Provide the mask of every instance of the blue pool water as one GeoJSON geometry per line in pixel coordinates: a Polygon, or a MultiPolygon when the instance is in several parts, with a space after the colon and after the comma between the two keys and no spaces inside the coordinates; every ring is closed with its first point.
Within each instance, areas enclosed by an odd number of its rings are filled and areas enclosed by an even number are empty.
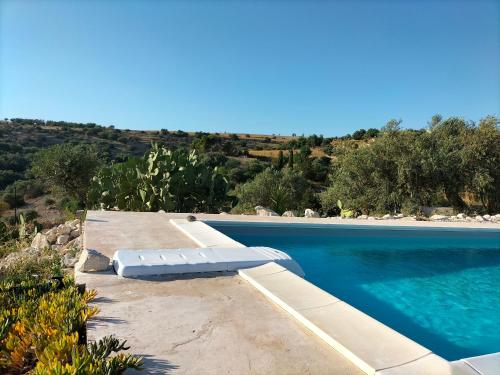
{"type": "Polygon", "coordinates": [[[431,229],[391,227],[317,225],[307,224],[266,224],[218,222],[208,222],[212,227],[249,246],[269,246],[286,252],[300,264],[306,273],[306,279],[449,360],[453,360],[500,351],[500,230],[471,230],[431,229]]]}

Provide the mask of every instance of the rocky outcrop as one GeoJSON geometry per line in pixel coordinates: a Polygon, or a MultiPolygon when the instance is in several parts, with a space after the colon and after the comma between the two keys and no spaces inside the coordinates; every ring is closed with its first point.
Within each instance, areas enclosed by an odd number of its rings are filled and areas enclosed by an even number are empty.
{"type": "Polygon", "coordinates": [[[104,271],[108,269],[110,265],[110,259],[106,256],[93,249],[84,249],[82,252],[78,261],[75,265],[75,270],[81,272],[95,272],[104,271]]]}
{"type": "Polygon", "coordinates": [[[297,212],[296,211],[288,210],[290,211],[286,211],[281,215],[284,217],[295,217],[297,216],[297,212]]]}
{"type": "Polygon", "coordinates": [[[276,212],[268,208],[261,206],[256,206],[255,209],[257,215],[260,216],[279,216],[276,212]]]}
{"type": "Polygon", "coordinates": [[[309,208],[305,210],[304,215],[307,218],[318,218],[320,217],[319,213],[309,208]]]}

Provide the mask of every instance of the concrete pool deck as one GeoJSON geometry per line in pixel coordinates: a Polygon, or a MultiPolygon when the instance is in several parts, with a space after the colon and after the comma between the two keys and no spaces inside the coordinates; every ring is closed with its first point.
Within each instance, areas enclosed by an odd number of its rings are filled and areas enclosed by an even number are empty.
{"type": "MultiPolygon", "coordinates": [[[[235,273],[223,274],[185,275],[178,277],[159,277],[147,279],[132,279],[120,278],[111,271],[104,273],[76,273],[77,283],[85,283],[87,288],[97,290],[98,296],[94,303],[101,309],[97,318],[88,325],[88,339],[93,340],[112,334],[122,339],[126,339],[132,353],[144,356],[145,368],[141,373],[150,374],[330,374],[362,375],[362,371],[297,322],[289,318],[288,314],[272,304],[259,292],[235,273]]],[[[111,257],[118,248],[153,248],[198,247],[192,240],[168,222],[173,216],[157,213],[114,212],[92,211],[87,214],[85,226],[84,246],[96,249],[111,257]]]]}
{"type": "MultiPolygon", "coordinates": [[[[369,318],[364,329],[342,333],[342,324],[336,328],[329,323],[332,319],[331,303],[324,300],[334,297],[318,289],[319,304],[315,302],[305,280],[281,280],[287,277],[283,271],[275,281],[262,284],[263,271],[256,269],[233,274],[186,275],[178,278],[166,277],[143,280],[119,278],[111,272],[100,274],[77,274],[77,280],[100,293],[96,303],[101,310],[98,319],[89,326],[89,339],[97,339],[110,333],[128,341],[133,352],[145,356],[146,373],[196,374],[201,373],[266,374],[359,374],[363,373],[391,374],[476,374],[490,375],[481,370],[481,361],[473,360],[450,363],[401,335],[388,334],[369,318]],[[313,306],[328,310],[315,315],[313,306]],[[317,330],[305,321],[311,321],[322,329],[317,330]],[[373,329],[381,331],[373,337],[368,337],[373,329]],[[331,338],[342,345],[332,345],[331,338]],[[350,356],[350,350],[360,352],[350,356]],[[382,341],[377,342],[377,337],[383,337],[382,341]],[[342,351],[347,344],[349,351],[342,351]],[[303,321],[298,315],[306,317],[303,321]]],[[[203,223],[186,223],[186,214],[89,211],[85,225],[84,246],[98,250],[111,257],[118,248],[139,249],[154,248],[207,247],[232,240],[223,235],[206,233],[203,223]]],[[[376,221],[329,219],[265,217],[238,215],[213,215],[197,214],[198,220],[329,224],[444,227],[459,228],[499,228],[495,223],[419,222],[404,219],[376,221]]],[[[350,317],[361,312],[341,313],[339,322],[349,325],[350,317]]]]}

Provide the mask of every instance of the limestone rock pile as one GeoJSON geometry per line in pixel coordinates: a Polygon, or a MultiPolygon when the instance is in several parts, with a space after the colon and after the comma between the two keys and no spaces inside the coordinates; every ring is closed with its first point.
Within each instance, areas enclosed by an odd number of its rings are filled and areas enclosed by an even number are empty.
{"type": "Polygon", "coordinates": [[[31,249],[35,251],[39,251],[46,248],[50,248],[55,250],[59,250],[63,255],[70,249],[74,247],[81,247],[81,224],[79,219],[74,220],[68,221],[53,228],[44,233],[38,233],[34,238],[31,244],[31,249]]]}
{"type": "Polygon", "coordinates": [[[29,249],[26,249],[31,252],[39,252],[47,248],[58,251],[62,256],[62,267],[70,268],[74,266],[78,260],[79,254],[81,252],[82,244],[82,231],[80,219],[75,219],[56,226],[45,232],[37,233],[33,240],[29,249]]]}

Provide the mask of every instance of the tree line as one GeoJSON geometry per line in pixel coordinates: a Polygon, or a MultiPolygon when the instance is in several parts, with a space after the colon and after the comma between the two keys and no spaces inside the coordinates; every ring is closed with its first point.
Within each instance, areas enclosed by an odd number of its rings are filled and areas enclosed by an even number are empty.
{"type": "MultiPolygon", "coordinates": [[[[289,210],[317,209],[324,215],[339,214],[338,201],[342,201],[344,209],[357,214],[392,213],[418,214],[424,206],[441,205],[452,206],[458,211],[498,213],[500,208],[500,135],[498,118],[491,116],[485,117],[477,123],[454,117],[444,119],[436,114],[425,128],[419,130],[403,129],[400,121],[391,120],[382,129],[354,132],[350,139],[370,140],[360,143],[348,141],[335,143],[321,136],[299,137],[285,144],[271,163],[253,160],[243,166],[234,156],[238,152],[224,148],[225,143],[207,134],[201,134],[188,146],[172,149],[156,144],[142,156],[131,156],[111,163],[101,158],[98,149],[91,145],[56,145],[39,151],[33,159],[31,173],[54,191],[62,191],[72,197],[80,207],[97,208],[118,208],[128,210],[160,210],[183,212],[251,212],[256,205],[268,206],[279,213],[289,210]],[[312,157],[311,148],[330,145],[330,155],[312,157]]],[[[243,142],[236,135],[232,142],[243,142]]]]}

